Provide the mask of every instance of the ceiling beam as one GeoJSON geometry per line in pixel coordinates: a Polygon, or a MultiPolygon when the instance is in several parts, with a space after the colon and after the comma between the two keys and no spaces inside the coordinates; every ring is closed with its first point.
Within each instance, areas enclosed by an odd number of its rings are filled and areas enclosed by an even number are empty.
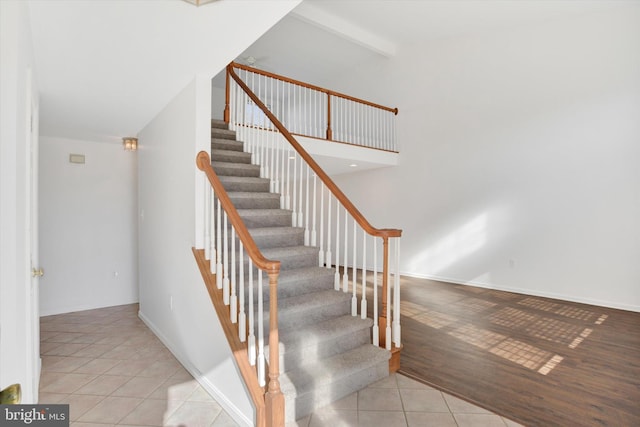
{"type": "Polygon", "coordinates": [[[307,22],[320,28],[375,52],[386,57],[393,57],[396,53],[396,44],[365,29],[351,22],[334,15],[326,12],[313,5],[308,2],[303,2],[292,11],[291,15],[303,21],[307,22]]]}

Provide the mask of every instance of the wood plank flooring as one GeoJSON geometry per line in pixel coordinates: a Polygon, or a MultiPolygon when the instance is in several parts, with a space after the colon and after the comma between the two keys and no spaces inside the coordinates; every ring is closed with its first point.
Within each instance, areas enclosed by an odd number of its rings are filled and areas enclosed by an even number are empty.
{"type": "Polygon", "coordinates": [[[640,426],[640,313],[619,310],[460,285],[403,277],[401,281],[403,350],[400,372],[527,426],[640,426]]]}

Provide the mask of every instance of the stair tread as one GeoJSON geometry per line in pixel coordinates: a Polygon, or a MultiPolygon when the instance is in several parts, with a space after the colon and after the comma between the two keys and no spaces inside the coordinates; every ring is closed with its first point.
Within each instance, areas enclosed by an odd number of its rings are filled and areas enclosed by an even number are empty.
{"type": "Polygon", "coordinates": [[[269,180],[267,178],[253,177],[231,176],[219,176],[220,180],[223,181],[245,182],[257,182],[262,183],[264,182],[269,183],[269,180]]]}
{"type": "Polygon", "coordinates": [[[358,316],[353,316],[349,314],[310,325],[305,328],[280,332],[280,353],[284,355],[287,351],[294,351],[298,350],[294,346],[303,346],[314,345],[338,336],[353,333],[366,328],[370,328],[373,324],[373,320],[369,318],[362,319],[358,316]]]}
{"type": "Polygon", "coordinates": [[[321,291],[308,294],[298,295],[286,298],[279,298],[278,311],[281,313],[287,311],[293,311],[297,310],[305,312],[314,307],[342,302],[345,300],[350,300],[350,295],[345,293],[333,290],[329,290],[325,291],[321,291]],[[311,295],[315,295],[312,298],[311,295]]]}
{"type": "Polygon", "coordinates": [[[268,259],[273,259],[275,260],[289,256],[303,254],[317,255],[319,250],[317,247],[307,246],[301,245],[303,246],[290,246],[284,247],[266,248],[262,251],[263,255],[268,259]]]}
{"type": "Polygon", "coordinates": [[[249,228],[252,237],[261,237],[274,235],[289,234],[298,234],[304,231],[303,229],[298,227],[282,226],[276,226],[272,227],[259,227],[249,228]]]}
{"type": "Polygon", "coordinates": [[[252,209],[242,208],[237,210],[238,214],[242,217],[264,216],[275,215],[283,215],[292,216],[292,210],[280,209],[260,208],[252,209]]]}
{"type": "Polygon", "coordinates": [[[282,391],[288,399],[308,393],[321,386],[330,384],[338,379],[348,376],[361,370],[385,361],[389,360],[391,356],[390,352],[384,349],[376,347],[371,344],[366,344],[344,353],[339,354],[322,360],[318,363],[304,366],[284,373],[280,375],[280,383],[282,391]]]}

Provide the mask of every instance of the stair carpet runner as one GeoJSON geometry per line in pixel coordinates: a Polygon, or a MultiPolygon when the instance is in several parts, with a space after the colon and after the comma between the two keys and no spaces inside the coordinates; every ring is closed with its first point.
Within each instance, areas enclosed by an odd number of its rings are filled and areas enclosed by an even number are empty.
{"type": "MultiPolygon", "coordinates": [[[[319,267],[319,247],[304,246],[304,229],[292,226],[292,211],[280,209],[280,194],[270,192],[270,179],[260,178],[260,165],[251,165],[251,154],[243,151],[244,146],[223,121],[212,120],[211,158],[212,166],[257,245],[267,259],[282,261],[278,284],[278,318],[280,345],[280,385],[285,397],[285,420],[291,421],[304,417],[317,409],[367,386],[389,375],[390,352],[371,344],[372,320],[351,315],[351,294],[334,290],[335,269],[319,267]]],[[[264,291],[265,325],[268,324],[268,281],[264,291]]],[[[264,332],[268,343],[268,330],[264,332]]],[[[267,347],[264,354],[269,354],[267,347]]]]}

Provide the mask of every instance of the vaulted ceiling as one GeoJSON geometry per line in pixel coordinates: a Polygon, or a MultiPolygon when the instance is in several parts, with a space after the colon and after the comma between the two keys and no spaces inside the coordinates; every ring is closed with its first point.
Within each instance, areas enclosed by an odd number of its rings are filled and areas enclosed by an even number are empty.
{"type": "MultiPolygon", "coordinates": [[[[237,55],[238,49],[225,48],[233,38],[245,51],[235,59],[242,62],[248,55],[257,58],[255,66],[321,85],[353,67],[391,57],[399,49],[443,38],[554,19],[570,14],[589,13],[625,2],[589,0],[574,1],[428,0],[306,0],[272,28],[273,23],[297,5],[299,1],[223,0],[197,7],[180,0],[29,0],[38,84],[41,96],[41,129],[43,134],[114,141],[125,135],[135,135],[197,72],[213,76],[237,55]]],[[[219,78],[214,84],[221,85],[219,78]]]]}

